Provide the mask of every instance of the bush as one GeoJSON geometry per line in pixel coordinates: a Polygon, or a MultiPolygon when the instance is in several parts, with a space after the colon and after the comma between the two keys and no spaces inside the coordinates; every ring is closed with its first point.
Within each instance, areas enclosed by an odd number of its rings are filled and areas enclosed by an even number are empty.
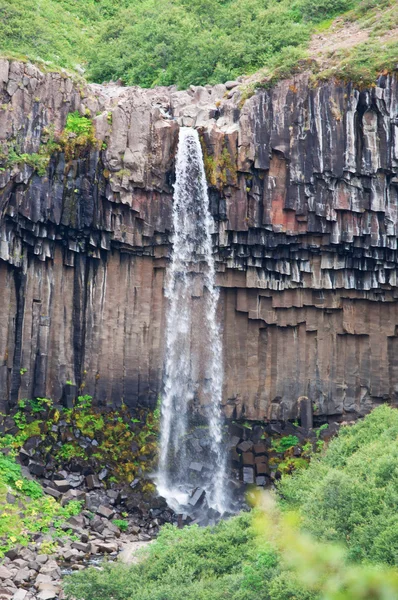
{"type": "Polygon", "coordinates": [[[123,532],[127,531],[128,527],[128,521],[123,520],[119,519],[115,519],[111,522],[116,526],[123,532]]]}
{"type": "Polygon", "coordinates": [[[357,0],[298,0],[298,2],[293,3],[292,9],[298,11],[304,20],[309,21],[319,22],[323,20],[328,19],[340,13],[344,13],[354,7],[357,0]]]}
{"type": "Polygon", "coordinates": [[[359,0],[284,0],[125,0],[88,0],[84,2],[67,0],[0,0],[0,48],[2,52],[27,55],[32,60],[41,59],[53,65],[81,70],[83,65],[90,79],[97,81],[122,78],[127,84],[146,86],[177,84],[182,89],[192,84],[220,83],[243,74],[251,73],[262,67],[279,67],[281,76],[289,72],[292,57],[301,57],[313,30],[312,24],[345,11],[359,4],[359,0]]]}
{"type": "Polygon", "coordinates": [[[72,501],[65,507],[60,506],[52,497],[44,496],[41,486],[35,481],[26,479],[22,474],[20,465],[16,463],[14,458],[0,454],[0,560],[5,552],[17,544],[28,545],[31,535],[40,532],[47,533],[50,527],[54,527],[54,537],[65,536],[65,531],[61,526],[70,516],[78,514],[81,509],[81,502],[72,501]],[[14,503],[8,502],[7,497],[9,491],[18,501],[14,503]]]}
{"type": "Polygon", "coordinates": [[[200,528],[196,526],[187,527],[181,530],[169,525],[164,527],[156,541],[147,548],[147,561],[128,567],[120,565],[106,565],[102,571],[91,569],[73,576],[67,580],[66,589],[69,594],[79,600],[101,600],[105,597],[117,600],[131,599],[138,600],[221,600],[227,598],[239,600],[260,600],[262,596],[259,592],[264,586],[263,574],[268,575],[276,565],[276,555],[272,549],[262,550],[262,557],[256,559],[258,552],[255,541],[255,532],[252,528],[252,515],[244,514],[230,520],[219,523],[216,527],[200,528]],[[256,590],[251,588],[254,570],[244,570],[247,563],[252,564],[257,561],[267,568],[255,575],[261,578],[257,583],[256,590]]]}
{"type": "Polygon", "coordinates": [[[14,489],[22,492],[26,495],[32,498],[40,498],[43,494],[42,490],[39,484],[32,480],[25,479],[22,474],[20,465],[16,463],[13,458],[0,454],[0,482],[14,489]]]}
{"type": "Polygon", "coordinates": [[[385,405],[376,409],[362,421],[352,426],[342,428],[338,437],[331,442],[325,454],[318,458],[313,459],[308,469],[296,472],[291,476],[284,476],[278,486],[286,507],[299,509],[305,528],[323,540],[344,542],[348,547],[350,557],[357,560],[368,560],[398,565],[398,516],[396,510],[398,495],[398,411],[385,405]]]}

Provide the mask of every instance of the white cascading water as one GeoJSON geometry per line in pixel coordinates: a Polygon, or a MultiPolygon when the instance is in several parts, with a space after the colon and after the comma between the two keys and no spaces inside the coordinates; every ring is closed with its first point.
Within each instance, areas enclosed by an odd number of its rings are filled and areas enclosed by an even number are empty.
{"type": "Polygon", "coordinates": [[[224,489],[226,459],[222,438],[222,420],[221,407],[223,378],[221,333],[217,319],[218,289],[215,285],[215,269],[211,234],[214,224],[209,208],[209,200],[202,151],[198,134],[193,128],[182,127],[180,131],[176,167],[176,182],[174,186],[173,219],[173,246],[171,262],[167,273],[166,296],[169,300],[167,319],[164,393],[162,398],[160,452],[158,479],[158,491],[174,510],[179,510],[190,500],[186,485],[188,464],[185,443],[189,428],[189,413],[197,391],[196,381],[198,372],[202,372],[201,404],[205,407],[210,440],[211,470],[210,478],[204,485],[208,506],[223,514],[227,510],[224,489]],[[198,283],[200,291],[200,318],[193,299],[198,297],[198,283]]]}

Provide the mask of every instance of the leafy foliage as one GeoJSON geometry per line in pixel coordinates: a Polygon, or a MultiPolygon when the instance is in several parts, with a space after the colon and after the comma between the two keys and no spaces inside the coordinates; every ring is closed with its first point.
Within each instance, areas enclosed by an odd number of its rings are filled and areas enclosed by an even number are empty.
{"type": "Polygon", "coordinates": [[[287,506],[299,509],[306,529],[323,540],[344,542],[348,546],[350,558],[398,565],[398,518],[396,511],[398,496],[398,411],[382,405],[361,421],[351,427],[342,428],[338,437],[332,440],[326,452],[311,461],[309,468],[284,477],[279,485],[279,490],[287,506]]]}
{"type": "Polygon", "coordinates": [[[65,129],[66,133],[73,133],[77,135],[91,135],[93,127],[90,119],[88,116],[80,115],[79,111],[75,111],[68,114],[65,129]]]}
{"type": "Polygon", "coordinates": [[[19,490],[26,495],[33,498],[40,498],[43,494],[40,486],[34,481],[29,480],[22,476],[21,467],[10,457],[0,454],[0,479],[4,485],[5,484],[17,490],[19,490]]]}
{"type": "Polygon", "coordinates": [[[281,453],[282,453],[299,444],[299,439],[294,435],[290,435],[283,437],[280,439],[273,442],[273,448],[276,452],[281,453]]]}
{"type": "Polygon", "coordinates": [[[65,507],[60,506],[52,497],[45,497],[39,484],[35,481],[26,479],[22,474],[20,465],[16,463],[14,458],[0,453],[0,559],[7,550],[19,543],[25,545],[29,542],[31,534],[39,532],[47,533],[52,526],[54,537],[65,536],[66,532],[60,527],[70,516],[78,514],[81,509],[81,502],[72,501],[65,507]],[[7,501],[7,494],[11,491],[16,500],[14,504],[7,501]]]}
{"type": "MultiPolygon", "coordinates": [[[[360,15],[371,6],[385,4],[387,0],[327,0],[194,0],[88,0],[81,2],[73,0],[0,0],[0,52],[17,56],[26,55],[31,61],[43,60],[45,68],[64,67],[82,72],[84,68],[89,78],[98,81],[121,78],[128,84],[138,84],[146,87],[175,84],[182,88],[195,84],[217,83],[266,67],[281,77],[288,75],[300,59],[305,57],[305,49],[315,24],[359,6],[360,15]]],[[[383,69],[383,60],[389,56],[389,50],[377,59],[383,69]]],[[[373,64],[373,56],[364,60],[373,64]]]]}
{"type": "Polygon", "coordinates": [[[115,519],[111,522],[116,526],[123,532],[127,531],[128,527],[128,521],[127,521],[120,519],[115,519]]]}
{"type": "Polygon", "coordinates": [[[90,569],[83,574],[74,575],[67,584],[67,591],[78,600],[99,600],[105,597],[121,600],[132,598],[136,600],[219,600],[227,598],[231,600],[257,600],[266,597],[259,594],[265,579],[276,569],[277,561],[275,552],[267,544],[259,552],[255,539],[255,532],[251,525],[253,517],[249,514],[244,514],[233,519],[221,523],[213,528],[201,528],[193,526],[180,530],[172,526],[165,526],[154,544],[149,545],[146,560],[130,567],[115,565],[106,565],[102,571],[90,569]],[[246,565],[261,565],[261,569],[258,573],[246,565]]]}
{"type": "Polygon", "coordinates": [[[68,114],[65,128],[59,137],[60,147],[65,152],[66,160],[71,160],[82,156],[89,148],[97,143],[94,133],[94,129],[92,121],[87,115],[82,115],[77,111],[68,114]]]}
{"type": "Polygon", "coordinates": [[[336,50],[327,62],[327,66],[316,75],[318,80],[325,80],[335,77],[347,81],[352,81],[361,86],[366,86],[372,84],[379,73],[396,69],[398,52],[398,44],[397,37],[394,33],[398,23],[398,3],[394,0],[362,0],[359,5],[346,16],[347,21],[354,21],[360,29],[367,31],[369,36],[368,41],[336,50]]]}
{"type": "MultiPolygon", "coordinates": [[[[19,432],[15,435],[6,434],[0,437],[0,448],[6,448],[12,456],[16,456],[17,452],[31,436],[41,436],[43,450],[51,453],[59,468],[73,459],[90,464],[91,468],[102,469],[105,465],[110,469],[112,481],[131,481],[137,476],[152,468],[157,450],[157,438],[159,429],[160,411],[159,405],[152,411],[141,409],[136,412],[139,417],[132,418],[125,404],[118,410],[101,412],[92,405],[92,396],[82,395],[77,398],[73,408],[55,408],[51,399],[41,398],[30,400],[23,399],[18,402],[18,410],[12,415],[19,432]],[[52,431],[52,426],[62,419],[64,423],[63,427],[68,434],[68,442],[60,444],[57,430],[52,431]],[[82,448],[80,434],[97,442],[92,446],[87,448],[87,444],[82,448]],[[78,430],[79,435],[75,435],[78,430]]],[[[142,487],[142,491],[150,493],[153,489],[152,482],[146,481],[142,487]]]]}

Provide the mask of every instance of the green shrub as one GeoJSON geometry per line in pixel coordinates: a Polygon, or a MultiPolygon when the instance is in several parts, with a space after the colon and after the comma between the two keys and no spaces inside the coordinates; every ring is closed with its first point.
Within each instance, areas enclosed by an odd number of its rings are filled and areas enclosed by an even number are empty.
{"type": "MultiPolygon", "coordinates": [[[[102,571],[91,569],[73,576],[67,580],[66,589],[69,594],[79,600],[99,600],[105,597],[117,600],[131,599],[138,600],[221,600],[226,598],[240,600],[260,600],[262,596],[255,590],[250,590],[251,575],[242,571],[248,560],[252,563],[258,553],[255,541],[255,531],[251,528],[252,517],[247,513],[227,521],[222,522],[213,528],[188,527],[181,530],[169,525],[163,527],[157,540],[146,549],[148,560],[129,567],[117,565],[106,565],[102,571]]],[[[271,570],[276,563],[275,553],[268,548],[268,556],[262,559],[271,570]]],[[[271,571],[264,570],[265,577],[271,571]]]]}
{"type": "Polygon", "coordinates": [[[318,458],[313,458],[308,469],[284,477],[279,485],[279,491],[288,507],[297,507],[302,515],[304,527],[321,539],[344,542],[348,546],[350,558],[398,565],[398,517],[395,512],[398,499],[398,411],[385,405],[376,409],[362,421],[352,426],[342,428],[338,437],[331,441],[327,451],[318,458]]]}
{"type": "MultiPolygon", "coordinates": [[[[66,67],[80,70],[84,67],[89,78],[98,81],[122,78],[127,84],[137,84],[146,87],[177,84],[181,89],[193,84],[219,83],[243,74],[249,74],[263,67],[278,68],[279,77],[289,75],[303,55],[313,30],[313,24],[361,5],[359,0],[215,0],[114,0],[88,0],[84,2],[60,0],[0,0],[0,50],[3,54],[26,55],[33,61],[40,59],[47,62],[42,67],[66,67]]],[[[369,3],[360,10],[365,11],[369,3]]]]}
{"type": "Polygon", "coordinates": [[[123,532],[127,531],[128,527],[128,521],[123,520],[119,519],[115,519],[112,521],[115,526],[116,526],[123,532]]]}
{"type": "Polygon", "coordinates": [[[293,435],[290,435],[283,437],[279,440],[274,440],[272,444],[273,449],[278,453],[282,453],[299,444],[299,440],[297,436],[293,435]]]}
{"type": "Polygon", "coordinates": [[[39,484],[32,480],[29,480],[22,476],[21,467],[17,464],[13,458],[0,453],[0,481],[14,489],[22,492],[26,495],[32,498],[40,498],[43,494],[42,490],[39,484]]]}
{"type": "Polygon", "coordinates": [[[92,128],[93,128],[91,119],[89,117],[82,115],[77,111],[68,114],[66,124],[64,131],[68,133],[73,133],[77,135],[90,135],[92,132],[92,128]]]}
{"type": "Polygon", "coordinates": [[[344,13],[352,8],[357,4],[356,0],[298,0],[292,4],[292,10],[297,11],[304,20],[318,22],[332,17],[340,13],[344,13]]]}

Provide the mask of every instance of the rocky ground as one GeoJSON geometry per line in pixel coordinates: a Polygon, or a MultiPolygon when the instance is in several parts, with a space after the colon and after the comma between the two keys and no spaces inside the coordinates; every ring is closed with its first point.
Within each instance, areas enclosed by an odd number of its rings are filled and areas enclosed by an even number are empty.
{"type": "MultiPolygon", "coordinates": [[[[63,505],[74,499],[83,500],[85,506],[80,515],[70,517],[61,527],[68,533],[67,537],[54,537],[56,530],[50,528],[46,534],[38,533],[27,547],[18,546],[8,551],[0,566],[0,600],[49,600],[62,597],[61,580],[63,575],[73,570],[80,570],[105,558],[115,560],[119,554],[129,561],[135,552],[135,547],[151,541],[157,534],[161,525],[173,520],[173,515],[161,500],[157,501],[157,508],[142,504],[131,506],[131,497],[119,490],[111,489],[107,490],[97,475],[87,475],[81,483],[81,476],[61,470],[45,489],[46,493],[54,496],[63,505]],[[51,555],[42,550],[47,544],[56,545],[56,549],[51,555]],[[128,525],[124,532],[113,522],[118,518],[128,525]]],[[[15,502],[16,498],[9,494],[7,499],[10,503],[15,502]]]]}

